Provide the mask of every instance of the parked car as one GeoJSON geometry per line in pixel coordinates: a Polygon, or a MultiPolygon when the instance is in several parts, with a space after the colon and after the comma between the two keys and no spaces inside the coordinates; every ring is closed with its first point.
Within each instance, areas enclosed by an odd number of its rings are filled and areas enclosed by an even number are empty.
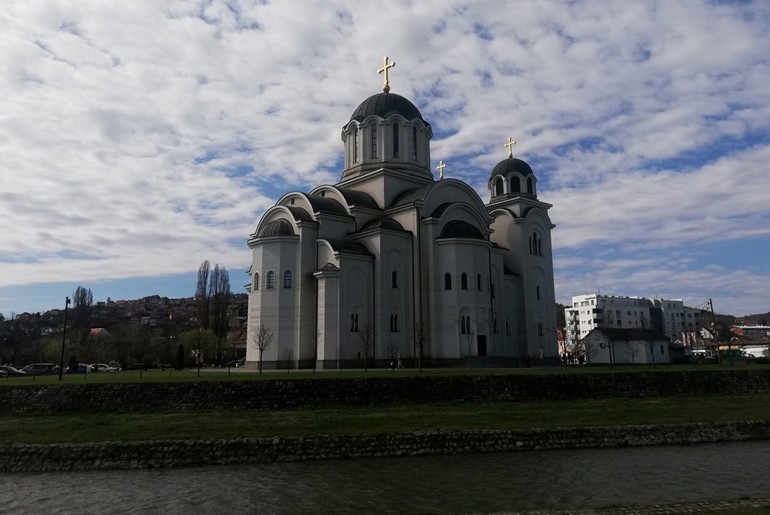
{"type": "Polygon", "coordinates": [[[59,366],[53,363],[35,363],[27,365],[20,370],[27,375],[38,375],[59,374],[59,366]]]}
{"type": "Polygon", "coordinates": [[[245,357],[243,357],[238,359],[228,362],[223,366],[228,367],[243,367],[245,363],[245,357]]]}
{"type": "Polygon", "coordinates": [[[108,372],[112,373],[117,371],[118,370],[114,367],[104,363],[95,363],[90,366],[93,368],[93,372],[108,372]]]}
{"type": "Polygon", "coordinates": [[[0,365],[0,377],[21,376],[27,375],[26,373],[10,365],[0,365]]]}
{"type": "Polygon", "coordinates": [[[93,365],[83,363],[79,363],[75,368],[68,366],[65,370],[65,374],[84,373],[90,373],[94,371],[93,365]]]}

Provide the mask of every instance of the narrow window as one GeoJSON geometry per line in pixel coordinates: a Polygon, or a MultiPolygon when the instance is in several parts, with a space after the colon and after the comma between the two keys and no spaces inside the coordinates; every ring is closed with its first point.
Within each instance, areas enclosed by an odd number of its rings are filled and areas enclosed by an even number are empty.
{"type": "Polygon", "coordinates": [[[520,179],[517,177],[512,177],[508,180],[510,180],[510,185],[512,194],[513,193],[517,193],[521,192],[520,179]]]}
{"type": "Polygon", "coordinates": [[[353,161],[354,163],[358,162],[358,128],[354,126],[353,133],[353,161]]]}
{"type": "Polygon", "coordinates": [[[540,300],[540,285],[536,286],[536,299],[539,300],[540,300]]]}
{"type": "Polygon", "coordinates": [[[510,336],[510,325],[509,321],[506,321],[506,335],[509,336],[510,336]]]}
{"type": "Polygon", "coordinates": [[[255,273],[254,275],[253,284],[253,290],[258,290],[259,288],[259,273],[255,273]]]}
{"type": "Polygon", "coordinates": [[[353,332],[358,332],[358,314],[356,313],[352,313],[350,319],[350,331],[353,332]]]}
{"type": "Polygon", "coordinates": [[[537,255],[542,256],[542,239],[538,239],[537,242],[537,255]]]}
{"type": "Polygon", "coordinates": [[[283,288],[288,289],[292,287],[292,275],[291,271],[286,270],[284,274],[283,279],[283,288]]]}
{"type": "Polygon", "coordinates": [[[495,189],[495,193],[496,195],[500,195],[504,194],[504,183],[501,177],[496,182],[495,189]]]}
{"type": "Polygon", "coordinates": [[[392,274],[392,288],[398,288],[398,280],[397,271],[393,271],[392,274]]]}
{"type": "Polygon", "coordinates": [[[527,193],[532,194],[533,192],[533,185],[531,177],[529,178],[527,178],[527,193]]]}
{"type": "Polygon", "coordinates": [[[452,277],[450,273],[445,273],[444,278],[444,289],[447,290],[451,290],[452,288],[452,277]]]}
{"type": "Polygon", "coordinates": [[[477,290],[479,291],[483,291],[482,276],[481,274],[477,274],[477,290]]]}
{"type": "Polygon", "coordinates": [[[412,136],[413,156],[413,160],[417,160],[417,128],[413,126],[412,131],[412,136]]]}
{"type": "Polygon", "coordinates": [[[267,276],[267,284],[266,288],[269,289],[273,289],[275,286],[275,275],[273,271],[268,271],[267,276]]]}
{"type": "Polygon", "coordinates": [[[376,123],[371,126],[371,157],[376,159],[377,155],[377,127],[376,123]]]}
{"type": "Polygon", "coordinates": [[[400,157],[400,152],[399,131],[399,125],[393,125],[393,157],[400,157]]]}
{"type": "Polygon", "coordinates": [[[463,290],[467,290],[468,288],[468,284],[467,275],[466,273],[462,273],[461,278],[461,289],[463,290]]]}
{"type": "Polygon", "coordinates": [[[393,332],[398,332],[398,315],[396,314],[391,314],[390,319],[390,331],[393,332]]]}
{"type": "Polygon", "coordinates": [[[543,326],[542,322],[538,322],[538,336],[543,336],[543,326]]]}

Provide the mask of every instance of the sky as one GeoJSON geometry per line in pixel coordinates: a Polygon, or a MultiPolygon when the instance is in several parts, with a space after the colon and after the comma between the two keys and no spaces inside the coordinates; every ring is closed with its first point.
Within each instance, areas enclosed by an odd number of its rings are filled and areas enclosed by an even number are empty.
{"type": "Polygon", "coordinates": [[[717,313],[739,315],[770,312],[770,2],[676,1],[485,1],[423,0],[386,2],[201,0],[107,2],[92,0],[5,0],[0,8],[0,274],[0,312],[6,314],[62,308],[79,284],[92,289],[95,301],[160,296],[183,297],[194,295],[197,269],[204,259],[228,268],[233,291],[243,292],[251,257],[246,242],[264,212],[286,192],[339,182],[342,170],[341,129],[361,101],[381,90],[382,78],[376,73],[386,55],[397,64],[389,73],[391,91],[411,99],[434,129],[430,157],[446,162],[445,176],[466,180],[488,202],[487,178],[496,163],[507,157],[506,138],[518,140],[513,153],[531,165],[538,179],[538,198],[551,204],[556,300],[568,304],[572,296],[593,293],[678,299],[695,308],[712,299],[717,313]]]}

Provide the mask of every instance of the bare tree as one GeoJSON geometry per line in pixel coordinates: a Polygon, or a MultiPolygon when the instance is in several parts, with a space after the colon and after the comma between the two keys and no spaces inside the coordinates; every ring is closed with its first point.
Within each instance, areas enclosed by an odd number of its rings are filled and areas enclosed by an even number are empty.
{"type": "Polygon", "coordinates": [[[252,339],[255,347],[259,352],[259,364],[258,362],[259,373],[262,374],[263,356],[264,351],[270,348],[274,337],[272,329],[262,324],[260,324],[255,330],[252,339]]]}
{"type": "Polygon", "coordinates": [[[90,289],[78,286],[73,296],[73,302],[71,327],[76,331],[76,349],[71,357],[70,361],[77,364],[78,360],[78,355],[81,347],[85,346],[90,335],[91,315],[93,304],[93,295],[90,289]]]}
{"type": "Polygon", "coordinates": [[[370,352],[374,347],[374,334],[372,328],[370,324],[366,324],[363,329],[364,330],[358,332],[361,347],[363,351],[364,357],[364,363],[365,371],[368,371],[368,356],[370,352]]]}
{"type": "Polygon", "coordinates": [[[229,317],[228,311],[231,293],[230,287],[229,276],[227,269],[216,264],[210,275],[209,289],[210,301],[210,316],[211,328],[217,339],[217,354],[216,358],[217,364],[221,364],[223,357],[224,349],[229,329],[229,317]]]}
{"type": "Polygon", "coordinates": [[[195,299],[197,308],[199,325],[204,330],[209,328],[210,320],[210,287],[209,283],[210,265],[209,261],[205,260],[200,266],[198,270],[197,286],[195,295],[195,299]]]}
{"type": "Polygon", "coordinates": [[[427,329],[422,322],[415,322],[413,329],[413,340],[417,351],[418,367],[420,372],[422,369],[422,360],[424,356],[424,350],[428,340],[428,334],[427,329]]]}
{"type": "Polygon", "coordinates": [[[473,330],[469,328],[467,332],[463,334],[464,337],[464,341],[466,348],[468,360],[468,369],[471,370],[472,360],[472,356],[473,346],[475,341],[474,337],[475,335],[473,330]]]}
{"type": "Polygon", "coordinates": [[[636,356],[638,356],[642,350],[637,342],[633,342],[629,341],[628,343],[627,341],[629,355],[632,364],[635,363],[636,356]]]}
{"type": "Polygon", "coordinates": [[[643,329],[646,329],[647,340],[647,344],[649,348],[652,361],[652,366],[655,367],[655,355],[654,351],[655,337],[655,332],[652,326],[652,320],[645,318],[642,314],[641,321],[641,325],[643,329]]]}
{"type": "Polygon", "coordinates": [[[293,349],[287,347],[282,350],[281,355],[281,359],[286,367],[287,374],[289,373],[291,368],[292,368],[294,356],[293,349]]]}

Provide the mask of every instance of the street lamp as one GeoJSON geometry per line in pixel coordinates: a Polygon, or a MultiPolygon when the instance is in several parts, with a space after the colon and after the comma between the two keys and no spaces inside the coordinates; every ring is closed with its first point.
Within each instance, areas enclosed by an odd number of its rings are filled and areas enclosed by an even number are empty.
{"type": "Polygon", "coordinates": [[[64,358],[64,353],[66,337],[67,319],[68,311],[68,307],[70,303],[70,298],[66,296],[65,307],[64,328],[62,341],[60,362],[59,377],[59,381],[63,380],[62,379],[63,368],[64,358]]]}

